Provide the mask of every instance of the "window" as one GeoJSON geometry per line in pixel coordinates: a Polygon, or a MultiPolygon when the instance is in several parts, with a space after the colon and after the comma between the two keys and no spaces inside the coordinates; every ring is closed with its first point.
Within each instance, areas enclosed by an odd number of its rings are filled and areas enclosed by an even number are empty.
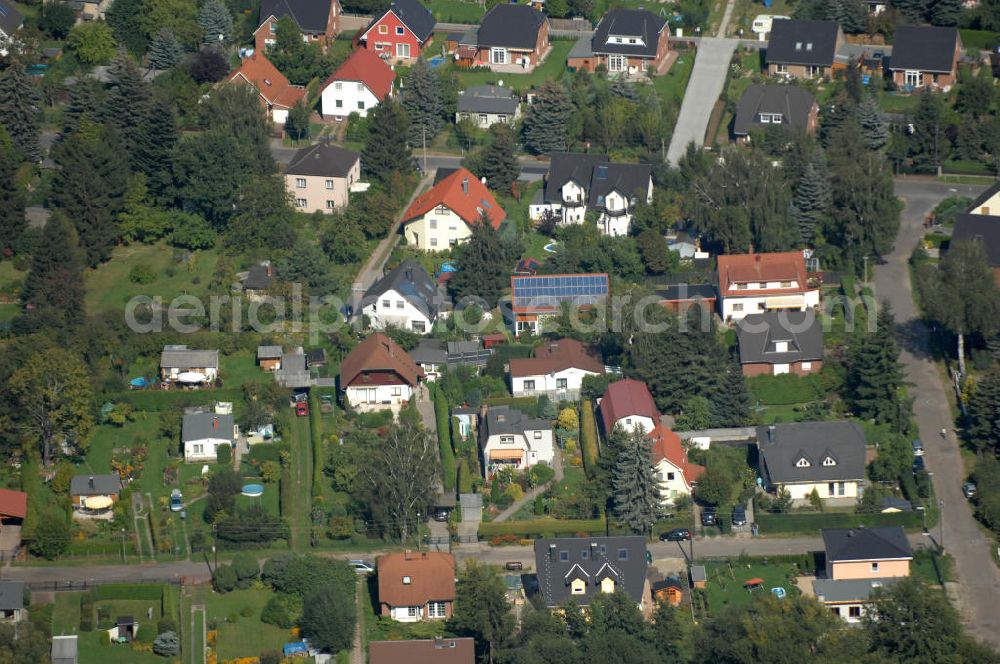
{"type": "Polygon", "coordinates": [[[823,68],[819,66],[813,65],[807,68],[807,72],[808,76],[813,77],[823,76],[823,68]]]}
{"type": "Polygon", "coordinates": [[[759,116],[760,123],[765,124],[769,124],[770,122],[770,114],[761,113],[759,116]]]}
{"type": "Polygon", "coordinates": [[[581,551],[581,560],[588,560],[589,556],[589,552],[586,548],[581,551]]]}
{"type": "Polygon", "coordinates": [[[606,550],[606,545],[602,544],[598,546],[598,551],[603,557],[606,553],[607,549],[606,550]]]}
{"type": "Polygon", "coordinates": [[[623,38],[621,37],[615,37],[614,40],[614,42],[619,44],[623,43],[623,38]]]}
{"type": "Polygon", "coordinates": [[[493,64],[502,65],[508,63],[508,54],[506,48],[496,47],[492,47],[490,53],[490,62],[493,64]]]}
{"type": "Polygon", "coordinates": [[[429,228],[432,229],[437,229],[438,227],[438,223],[436,219],[430,219],[429,222],[429,228]]]}
{"type": "Polygon", "coordinates": [[[734,303],[732,306],[732,311],[735,312],[742,312],[743,310],[743,304],[741,303],[734,303]]]}
{"type": "Polygon", "coordinates": [[[575,579],[571,584],[571,594],[576,595],[580,595],[585,594],[586,582],[581,579],[575,579]]]}
{"type": "Polygon", "coordinates": [[[304,198],[297,198],[295,202],[297,207],[306,207],[308,201],[304,198]]]}
{"type": "Polygon", "coordinates": [[[423,333],[425,332],[425,321],[413,320],[415,321],[411,321],[411,327],[414,332],[423,333]]]}
{"type": "Polygon", "coordinates": [[[431,618],[442,618],[446,617],[446,613],[445,602],[429,602],[427,606],[428,608],[428,616],[431,618]]]}
{"type": "Polygon", "coordinates": [[[565,550],[561,550],[559,553],[559,560],[563,562],[567,562],[569,559],[569,552],[565,550]]]}
{"type": "Polygon", "coordinates": [[[358,110],[364,110],[365,108],[365,102],[363,101],[359,101],[357,102],[358,110]]]}
{"type": "Polygon", "coordinates": [[[906,70],[904,73],[904,82],[906,86],[913,87],[921,87],[923,84],[923,75],[921,71],[906,70]]]}
{"type": "Polygon", "coordinates": [[[513,444],[514,442],[514,437],[512,436],[501,436],[500,439],[500,443],[503,444],[513,444]]]}
{"type": "Polygon", "coordinates": [[[625,56],[617,55],[609,56],[608,65],[608,70],[612,72],[622,72],[627,70],[627,59],[625,56]]]}
{"type": "Polygon", "coordinates": [[[840,615],[840,608],[838,607],[830,607],[830,611],[835,615],[839,617],[840,615]]]}
{"type": "Polygon", "coordinates": [[[803,371],[810,371],[811,369],[811,362],[801,362],[801,367],[803,371]]]}
{"type": "Polygon", "coordinates": [[[335,82],[334,85],[334,89],[338,91],[342,90],[342,82],[335,82]]]}
{"type": "Polygon", "coordinates": [[[673,472],[668,472],[667,471],[666,476],[667,481],[671,481],[675,480],[675,473],[673,472]]]}
{"type": "Polygon", "coordinates": [[[824,458],[822,465],[825,467],[832,467],[837,465],[837,462],[831,457],[828,456],[824,458]]]}
{"type": "Polygon", "coordinates": [[[637,42],[638,41],[634,38],[629,38],[629,44],[636,44],[637,42]]]}
{"type": "Polygon", "coordinates": [[[744,283],[739,283],[735,284],[735,289],[738,290],[745,290],[748,288],[748,284],[744,283]]]}
{"type": "Polygon", "coordinates": [[[276,34],[277,30],[277,23],[272,21],[269,25],[269,32],[272,34],[276,34]]]}
{"type": "Polygon", "coordinates": [[[785,64],[775,64],[775,73],[780,74],[788,74],[788,66],[785,64]]]}
{"type": "Polygon", "coordinates": [[[758,286],[759,289],[766,289],[767,287],[767,283],[759,283],[758,286]]]}
{"type": "Polygon", "coordinates": [[[436,247],[438,244],[438,238],[434,237],[430,239],[430,246],[436,247]]]}
{"type": "Polygon", "coordinates": [[[400,397],[401,395],[401,387],[396,386],[392,388],[391,392],[391,396],[396,397],[400,397]]]}
{"type": "Polygon", "coordinates": [[[623,561],[628,560],[628,550],[623,548],[618,550],[618,555],[617,553],[618,560],[623,561]]]}
{"type": "Polygon", "coordinates": [[[535,388],[535,380],[524,380],[523,383],[523,389],[526,390],[533,391],[535,388]]]}
{"type": "Polygon", "coordinates": [[[326,200],[326,209],[327,209],[331,210],[336,208],[336,206],[335,201],[331,200],[326,200]]]}
{"type": "Polygon", "coordinates": [[[568,383],[568,379],[563,378],[559,378],[556,382],[557,389],[567,389],[568,383]]]}
{"type": "Polygon", "coordinates": [[[403,576],[402,579],[402,583],[405,585],[409,585],[413,582],[410,576],[403,576]]]}
{"type": "Polygon", "coordinates": [[[343,108],[343,100],[339,99],[338,99],[336,100],[335,101],[335,107],[338,108],[343,108]]]}
{"type": "Polygon", "coordinates": [[[400,36],[405,34],[405,30],[404,27],[400,26],[396,26],[395,31],[396,35],[400,36]]]}
{"type": "Polygon", "coordinates": [[[325,188],[331,191],[334,187],[334,182],[332,179],[329,179],[325,180],[325,188]]]}
{"type": "Polygon", "coordinates": [[[396,308],[399,309],[403,309],[404,307],[404,301],[402,300],[397,300],[396,303],[396,308]]]}
{"type": "Polygon", "coordinates": [[[780,287],[783,288],[788,288],[792,287],[792,282],[790,281],[784,281],[780,282],[780,287]]]}
{"type": "Polygon", "coordinates": [[[879,563],[877,562],[872,562],[871,565],[871,572],[874,573],[878,573],[879,571],[879,563]]]}
{"type": "Polygon", "coordinates": [[[417,611],[418,607],[412,606],[408,607],[407,608],[407,613],[408,617],[417,617],[418,613],[417,611]]]}
{"type": "Polygon", "coordinates": [[[542,438],[542,432],[540,431],[536,431],[534,432],[533,433],[533,438],[537,440],[542,438]]]}
{"type": "Polygon", "coordinates": [[[356,82],[356,90],[360,92],[364,90],[364,85],[362,82],[358,82],[357,84],[356,82]]]}
{"type": "Polygon", "coordinates": [[[506,124],[508,123],[508,119],[507,115],[502,114],[497,116],[497,122],[501,124],[506,124]]]}
{"type": "Polygon", "coordinates": [[[396,44],[396,57],[401,58],[411,58],[411,51],[410,44],[396,44]]]}
{"type": "Polygon", "coordinates": [[[626,426],[631,426],[632,422],[631,423],[631,418],[626,418],[625,421],[626,426]]]}
{"type": "Polygon", "coordinates": [[[845,495],[846,491],[846,483],[844,482],[839,482],[838,485],[838,495],[843,496],[845,495]]]}
{"type": "Polygon", "coordinates": [[[796,467],[801,468],[806,468],[811,466],[811,462],[804,457],[800,457],[796,462],[796,467]]]}
{"type": "Polygon", "coordinates": [[[384,25],[379,25],[378,30],[379,34],[384,34],[382,35],[388,34],[388,26],[384,25]]]}
{"type": "Polygon", "coordinates": [[[836,485],[834,482],[830,482],[829,484],[828,482],[828,496],[834,496],[835,494],[835,489],[836,485]]]}
{"type": "Polygon", "coordinates": [[[848,609],[848,617],[858,619],[861,617],[861,606],[849,606],[848,609]]]}
{"type": "Polygon", "coordinates": [[[383,308],[390,308],[391,304],[390,300],[386,299],[384,299],[383,301],[382,299],[382,304],[383,308]]]}
{"type": "Polygon", "coordinates": [[[202,455],[204,452],[204,444],[193,444],[192,447],[192,454],[198,455],[202,455]]]}
{"type": "Polygon", "coordinates": [[[478,116],[478,120],[480,125],[487,124],[489,119],[487,114],[485,113],[480,113],[478,116]]]}
{"type": "Polygon", "coordinates": [[[306,179],[304,178],[296,178],[296,187],[299,188],[305,188],[306,186],[306,179]]]}

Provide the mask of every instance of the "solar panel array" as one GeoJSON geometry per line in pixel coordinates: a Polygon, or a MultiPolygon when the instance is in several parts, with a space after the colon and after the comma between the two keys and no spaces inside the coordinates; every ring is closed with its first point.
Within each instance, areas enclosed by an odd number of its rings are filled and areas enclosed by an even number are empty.
{"type": "Polygon", "coordinates": [[[545,276],[514,276],[512,283],[513,290],[512,297],[514,307],[544,308],[557,307],[563,302],[569,302],[577,306],[593,305],[605,298],[609,291],[608,278],[607,274],[582,274],[580,275],[545,276]]]}

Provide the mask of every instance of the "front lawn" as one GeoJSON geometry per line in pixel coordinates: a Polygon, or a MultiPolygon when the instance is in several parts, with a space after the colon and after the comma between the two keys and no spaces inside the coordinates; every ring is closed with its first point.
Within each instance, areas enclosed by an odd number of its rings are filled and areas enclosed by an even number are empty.
{"type": "Polygon", "coordinates": [[[798,588],[793,582],[793,578],[805,574],[797,565],[790,563],[773,563],[765,564],[762,559],[748,561],[712,562],[706,563],[707,585],[706,589],[710,613],[715,614],[729,606],[749,605],[756,597],[771,593],[771,588],[782,587],[789,596],[801,594],[798,588]],[[745,586],[746,581],[755,578],[763,579],[763,588],[750,591],[745,586]]]}

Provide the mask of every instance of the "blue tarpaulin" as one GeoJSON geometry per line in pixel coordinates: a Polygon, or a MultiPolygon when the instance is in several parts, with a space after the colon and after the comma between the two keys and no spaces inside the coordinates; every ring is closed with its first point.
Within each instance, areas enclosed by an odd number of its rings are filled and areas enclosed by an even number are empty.
{"type": "Polygon", "coordinates": [[[134,387],[144,387],[146,384],[146,379],[143,377],[137,377],[139,378],[134,378],[130,380],[130,385],[134,387]]]}
{"type": "Polygon", "coordinates": [[[286,656],[303,653],[308,653],[308,646],[306,642],[287,643],[283,647],[283,655],[286,656]]]}

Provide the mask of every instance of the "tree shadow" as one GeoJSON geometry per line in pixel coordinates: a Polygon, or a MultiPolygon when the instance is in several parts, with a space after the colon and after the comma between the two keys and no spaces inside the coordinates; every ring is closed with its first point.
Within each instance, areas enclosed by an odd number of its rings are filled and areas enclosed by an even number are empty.
{"type": "Polygon", "coordinates": [[[900,348],[920,359],[929,360],[936,359],[931,338],[931,331],[924,320],[916,318],[897,325],[896,334],[900,348]]]}

